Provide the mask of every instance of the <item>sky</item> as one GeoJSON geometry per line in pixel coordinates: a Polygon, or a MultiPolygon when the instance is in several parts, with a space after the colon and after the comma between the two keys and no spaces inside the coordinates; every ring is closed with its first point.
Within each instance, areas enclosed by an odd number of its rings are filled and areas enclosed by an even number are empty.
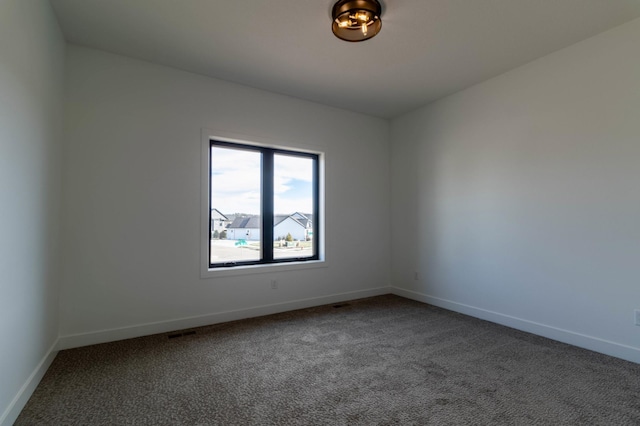
{"type": "MultiPolygon", "coordinates": [[[[224,214],[240,213],[255,214],[260,214],[260,159],[262,155],[258,152],[216,147],[212,147],[212,186],[211,191],[212,207],[217,209],[224,214]]],[[[276,214],[290,214],[295,212],[312,213],[312,160],[308,158],[276,154],[274,160],[274,190],[275,194],[274,209],[276,214]]]]}

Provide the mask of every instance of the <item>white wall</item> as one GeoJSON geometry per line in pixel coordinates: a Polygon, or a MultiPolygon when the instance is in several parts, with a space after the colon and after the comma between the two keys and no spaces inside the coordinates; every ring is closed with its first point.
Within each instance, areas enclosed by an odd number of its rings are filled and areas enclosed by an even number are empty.
{"type": "Polygon", "coordinates": [[[312,299],[308,304],[388,292],[390,263],[389,236],[389,200],[388,121],[373,118],[85,48],[67,46],[67,101],[65,113],[64,186],[64,276],[61,297],[61,339],[63,347],[170,329],[181,326],[231,318],[224,313],[255,314],[301,306],[290,301],[312,299]],[[269,268],[258,274],[229,273],[214,279],[200,279],[200,192],[201,132],[203,128],[281,142],[285,146],[317,149],[326,153],[326,233],[328,267],[301,271],[276,272],[269,268]],[[360,240],[347,242],[341,237],[355,227],[374,230],[360,240]],[[270,279],[278,280],[278,290],[270,288],[270,279]],[[277,305],[266,309],[252,309],[267,305],[277,305]],[[191,320],[177,320],[205,315],[191,320]]]}
{"type": "Polygon", "coordinates": [[[432,104],[392,121],[392,214],[395,226],[392,230],[392,283],[402,294],[607,353],[640,362],[640,327],[633,324],[633,313],[640,305],[640,20],[635,20],[432,104]],[[406,235],[407,226],[412,229],[412,235],[406,235]]]}
{"type": "Polygon", "coordinates": [[[58,252],[60,181],[60,162],[59,131],[61,120],[64,56],[65,44],[48,1],[2,0],[0,4],[0,337],[0,424],[11,424],[30,395],[52,358],[52,348],[58,336],[58,252]]]}

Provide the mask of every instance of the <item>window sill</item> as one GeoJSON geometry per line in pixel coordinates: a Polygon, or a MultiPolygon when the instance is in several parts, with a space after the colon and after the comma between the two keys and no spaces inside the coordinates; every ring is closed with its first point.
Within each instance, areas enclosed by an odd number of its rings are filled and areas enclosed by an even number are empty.
{"type": "Polygon", "coordinates": [[[234,277],[245,275],[271,273],[315,269],[328,267],[326,260],[314,260],[312,261],[297,262],[276,264],[267,264],[240,266],[235,266],[227,268],[219,268],[203,270],[201,273],[201,279],[208,279],[233,276],[234,277]]]}

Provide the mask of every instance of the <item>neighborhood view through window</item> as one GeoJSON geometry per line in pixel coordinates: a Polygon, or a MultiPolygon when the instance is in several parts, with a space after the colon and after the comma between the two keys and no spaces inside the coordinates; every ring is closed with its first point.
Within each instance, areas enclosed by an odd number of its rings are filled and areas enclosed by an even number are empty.
{"type": "Polygon", "coordinates": [[[211,141],[210,210],[210,263],[211,267],[317,259],[317,236],[315,232],[318,206],[317,155],[222,142],[211,141]]]}

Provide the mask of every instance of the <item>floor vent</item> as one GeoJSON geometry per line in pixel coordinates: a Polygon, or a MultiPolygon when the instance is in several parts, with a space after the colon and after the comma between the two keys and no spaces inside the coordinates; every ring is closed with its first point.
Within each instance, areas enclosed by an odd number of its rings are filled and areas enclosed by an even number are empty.
{"type": "Polygon", "coordinates": [[[341,304],[333,305],[333,308],[340,308],[348,306],[350,306],[350,304],[348,303],[345,303],[341,304]]]}
{"type": "Polygon", "coordinates": [[[192,335],[196,334],[196,331],[192,330],[191,331],[187,331],[183,332],[169,334],[168,337],[170,339],[186,336],[192,335]]]}

